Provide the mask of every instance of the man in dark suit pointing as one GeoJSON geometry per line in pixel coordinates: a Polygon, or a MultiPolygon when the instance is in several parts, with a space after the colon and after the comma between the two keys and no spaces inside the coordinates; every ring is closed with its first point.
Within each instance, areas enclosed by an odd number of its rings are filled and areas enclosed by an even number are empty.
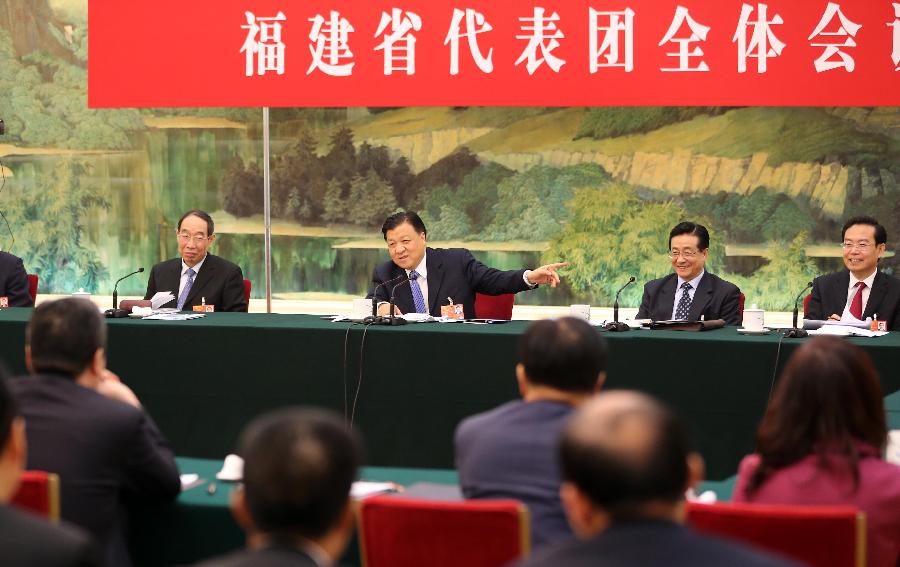
{"type": "Polygon", "coordinates": [[[709,231],[702,225],[691,222],[681,222],[670,231],[669,244],[669,255],[674,272],[668,276],[648,282],[644,287],[644,292],[636,319],[699,321],[702,316],[705,320],[722,319],[729,325],[741,324],[740,301],[740,291],[738,287],[705,270],[705,263],[709,254],[709,231]]]}
{"type": "Polygon", "coordinates": [[[560,280],[557,270],[568,264],[564,263],[549,264],[533,270],[500,271],[486,266],[477,260],[468,250],[460,248],[444,249],[426,247],[427,230],[418,213],[407,211],[390,215],[383,224],[382,231],[391,259],[375,268],[373,275],[373,292],[379,303],[378,314],[389,315],[388,302],[395,285],[397,289],[395,296],[396,313],[427,313],[433,316],[441,316],[441,305],[448,305],[450,299],[455,304],[463,304],[465,318],[475,318],[475,294],[498,295],[528,290],[545,283],[554,288],[560,280]]]}
{"type": "Polygon", "coordinates": [[[247,312],[248,305],[244,297],[243,276],[239,266],[207,252],[215,240],[214,223],[209,214],[200,210],[192,210],[185,213],[178,222],[176,233],[180,257],[162,262],[154,266],[151,271],[144,299],[151,299],[158,291],[170,291],[176,298],[161,307],[176,307],[180,310],[191,310],[193,306],[204,304],[213,307],[215,311],[247,312]]]}

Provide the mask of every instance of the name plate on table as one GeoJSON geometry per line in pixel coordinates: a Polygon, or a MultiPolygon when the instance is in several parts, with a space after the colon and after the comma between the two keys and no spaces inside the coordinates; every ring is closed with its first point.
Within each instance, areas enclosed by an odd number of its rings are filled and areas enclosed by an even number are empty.
{"type": "Polygon", "coordinates": [[[215,311],[214,305],[210,305],[194,305],[192,309],[195,312],[207,313],[211,313],[215,311]]]}
{"type": "Polygon", "coordinates": [[[0,296],[0,309],[7,308],[9,307],[9,298],[6,296],[0,296]]]}

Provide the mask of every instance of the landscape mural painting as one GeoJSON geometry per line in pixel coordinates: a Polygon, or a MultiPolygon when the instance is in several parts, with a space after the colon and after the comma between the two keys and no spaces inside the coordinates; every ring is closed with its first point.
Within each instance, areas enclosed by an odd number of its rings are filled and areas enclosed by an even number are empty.
{"type": "MultiPolygon", "coordinates": [[[[893,108],[640,107],[590,108],[426,108],[272,109],[273,298],[278,299],[332,299],[365,295],[373,265],[388,258],[379,228],[385,216],[398,209],[417,209],[425,220],[431,246],[468,246],[484,263],[504,269],[568,260],[560,288],[518,296],[519,303],[554,305],[581,303],[609,305],[615,292],[632,274],[641,283],[671,271],[666,253],[668,229],[685,218],[707,224],[713,237],[709,269],[738,284],[749,302],[770,310],[787,310],[811,276],[841,267],[839,228],[850,214],[873,214],[888,228],[889,242],[883,270],[894,272],[900,235],[900,110],[893,108]]],[[[0,140],[0,207],[10,228],[0,223],[0,243],[40,276],[42,293],[67,293],[80,289],[108,295],[117,277],[176,255],[175,226],[182,211],[196,207],[212,212],[218,236],[213,252],[237,262],[254,284],[254,298],[264,294],[262,147],[262,110],[244,108],[87,110],[87,0],[4,0],[0,17],[0,113],[8,131],[0,140]]],[[[120,294],[142,295],[146,281],[136,277],[121,283],[120,294]]],[[[639,284],[623,292],[622,304],[636,307],[642,290],[639,284]]]]}

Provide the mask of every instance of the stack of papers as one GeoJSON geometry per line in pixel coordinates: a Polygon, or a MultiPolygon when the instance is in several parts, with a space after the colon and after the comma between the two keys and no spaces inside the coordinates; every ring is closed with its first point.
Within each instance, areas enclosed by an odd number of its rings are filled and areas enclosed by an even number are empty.
{"type": "Polygon", "coordinates": [[[201,318],[206,315],[203,313],[195,313],[164,312],[158,313],[141,318],[147,320],[181,321],[201,318]]]}
{"type": "Polygon", "coordinates": [[[887,335],[889,331],[873,331],[869,329],[857,327],[852,325],[842,324],[836,321],[831,324],[824,324],[821,328],[807,331],[811,335],[851,336],[875,337],[887,335]]]}
{"type": "Polygon", "coordinates": [[[168,291],[163,292],[157,292],[151,299],[151,306],[153,310],[159,309],[163,305],[172,301],[176,299],[173,293],[168,291]]]}
{"type": "Polygon", "coordinates": [[[395,484],[391,482],[356,481],[352,485],[350,495],[355,500],[363,499],[370,496],[392,492],[396,492],[397,488],[395,484]]]}

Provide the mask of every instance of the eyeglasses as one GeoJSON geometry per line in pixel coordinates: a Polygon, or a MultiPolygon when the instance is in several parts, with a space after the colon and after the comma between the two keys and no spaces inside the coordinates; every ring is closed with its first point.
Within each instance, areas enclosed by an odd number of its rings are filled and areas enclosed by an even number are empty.
{"type": "Polygon", "coordinates": [[[699,251],[689,249],[680,251],[678,250],[670,250],[668,253],[668,257],[671,259],[676,259],[682,257],[689,260],[695,258],[699,253],[699,251]]]}
{"type": "Polygon", "coordinates": [[[847,251],[857,250],[864,253],[873,248],[873,245],[867,242],[866,241],[853,243],[854,242],[845,242],[841,244],[842,248],[847,251]]]}
{"type": "Polygon", "coordinates": [[[204,235],[191,235],[185,232],[180,232],[175,234],[180,241],[185,242],[191,240],[198,245],[209,239],[209,237],[204,235]]]}

